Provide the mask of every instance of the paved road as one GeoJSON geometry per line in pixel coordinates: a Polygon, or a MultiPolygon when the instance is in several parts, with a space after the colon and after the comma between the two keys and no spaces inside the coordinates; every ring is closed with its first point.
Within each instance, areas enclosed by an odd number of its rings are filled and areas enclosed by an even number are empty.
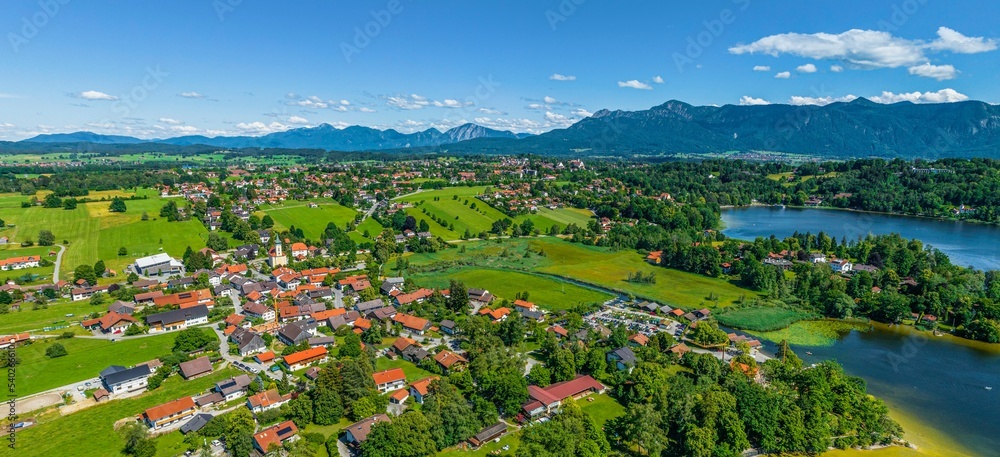
{"type": "Polygon", "coordinates": [[[56,259],[54,263],[53,284],[58,283],[59,279],[62,258],[65,250],[65,246],[61,245],[57,245],[60,249],[57,254],[56,259]]]}

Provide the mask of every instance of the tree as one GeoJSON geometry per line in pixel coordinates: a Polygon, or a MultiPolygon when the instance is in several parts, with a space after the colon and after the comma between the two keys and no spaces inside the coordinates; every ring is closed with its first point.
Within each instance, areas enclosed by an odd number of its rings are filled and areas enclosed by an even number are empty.
{"type": "Polygon", "coordinates": [[[94,268],[94,273],[99,277],[103,276],[107,270],[107,268],[103,260],[99,260],[95,263],[94,268]]]}
{"type": "Polygon", "coordinates": [[[86,281],[89,284],[93,285],[97,284],[97,276],[93,269],[93,267],[88,265],[82,265],[77,267],[74,271],[74,282],[78,281],[82,279],[86,281]]]}
{"type": "Polygon", "coordinates": [[[261,220],[260,226],[264,229],[269,229],[273,227],[274,226],[274,222],[273,218],[269,215],[265,214],[261,220]]]}
{"type": "Polygon", "coordinates": [[[361,345],[361,338],[358,334],[351,332],[346,336],[345,336],[343,344],[338,347],[340,357],[351,357],[351,358],[359,356],[362,352],[361,345]]]}
{"type": "Polygon", "coordinates": [[[374,425],[366,440],[361,446],[362,454],[366,457],[422,457],[435,454],[437,450],[435,443],[431,435],[431,424],[420,411],[408,411],[394,419],[391,423],[382,422],[374,425]]]}
{"type": "Polygon", "coordinates": [[[481,428],[481,423],[473,408],[459,390],[452,384],[446,380],[440,380],[432,383],[430,387],[430,393],[425,399],[421,410],[431,425],[431,434],[438,448],[441,449],[452,446],[471,437],[481,428]]]}
{"type": "Polygon", "coordinates": [[[563,401],[560,413],[556,414],[550,421],[523,429],[521,438],[521,442],[516,454],[517,457],[577,456],[586,457],[596,457],[610,455],[610,445],[601,429],[587,413],[583,412],[572,398],[563,401]]]}
{"type": "Polygon", "coordinates": [[[552,375],[550,370],[542,364],[536,364],[531,369],[527,377],[527,381],[532,385],[536,385],[540,387],[546,387],[551,383],[552,375]]]}
{"type": "Polygon", "coordinates": [[[127,211],[125,200],[119,197],[114,197],[109,207],[109,212],[116,212],[123,213],[127,211]]]}
{"type": "Polygon", "coordinates": [[[47,348],[45,352],[46,356],[50,358],[56,358],[64,356],[68,354],[64,346],[59,343],[55,343],[47,348]]]}
{"type": "Polygon", "coordinates": [[[237,408],[236,410],[225,415],[224,428],[223,436],[230,454],[234,456],[249,456],[253,450],[252,434],[254,433],[256,426],[253,416],[247,408],[237,408]]]}
{"type": "Polygon", "coordinates": [[[199,328],[189,328],[179,332],[175,338],[173,349],[174,352],[188,353],[203,349],[211,349],[218,346],[218,340],[214,335],[199,328]]]}
{"type": "Polygon", "coordinates": [[[117,252],[117,255],[120,256],[125,256],[129,253],[128,252],[126,247],[120,247],[117,252]]]}
{"type": "Polygon", "coordinates": [[[55,244],[55,236],[51,231],[47,230],[41,230],[38,235],[38,242],[37,240],[39,246],[51,246],[55,244]]]}
{"type": "Polygon", "coordinates": [[[72,198],[68,198],[68,199],[63,200],[63,208],[66,210],[73,210],[77,208],[78,204],[77,200],[72,198]]]}
{"type": "Polygon", "coordinates": [[[166,204],[162,206],[160,212],[160,216],[165,218],[171,222],[179,220],[180,216],[178,207],[176,202],[170,199],[166,204]]]}
{"type": "Polygon", "coordinates": [[[62,207],[63,204],[62,199],[53,193],[46,196],[43,202],[43,206],[46,208],[57,208],[62,207]]]}
{"type": "Polygon", "coordinates": [[[125,424],[118,430],[119,436],[124,440],[123,454],[133,457],[153,457],[157,454],[156,447],[156,442],[149,438],[147,428],[139,423],[132,421],[125,424]]]}
{"type": "Polygon", "coordinates": [[[452,280],[450,282],[449,294],[450,294],[446,302],[446,307],[450,310],[456,313],[465,313],[469,306],[469,301],[467,289],[464,283],[460,281],[452,280]]]}
{"type": "Polygon", "coordinates": [[[207,247],[217,252],[221,252],[229,249],[228,240],[217,233],[213,233],[215,232],[209,234],[206,244],[207,247]]]}

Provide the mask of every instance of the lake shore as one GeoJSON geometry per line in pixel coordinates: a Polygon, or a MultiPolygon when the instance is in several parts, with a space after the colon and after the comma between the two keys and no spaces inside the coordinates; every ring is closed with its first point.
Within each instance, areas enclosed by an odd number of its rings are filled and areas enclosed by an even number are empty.
{"type": "MultiPolygon", "coordinates": [[[[957,222],[979,224],[989,226],[1000,226],[1000,223],[989,222],[976,219],[966,219],[899,212],[890,212],[867,210],[852,208],[841,208],[825,206],[806,206],[775,204],[754,203],[749,205],[720,205],[719,209],[726,210],[763,207],[768,208],[781,208],[806,210],[822,210],[841,211],[865,214],[916,218],[946,222],[957,222]]],[[[723,225],[720,230],[725,228],[723,225]]]]}

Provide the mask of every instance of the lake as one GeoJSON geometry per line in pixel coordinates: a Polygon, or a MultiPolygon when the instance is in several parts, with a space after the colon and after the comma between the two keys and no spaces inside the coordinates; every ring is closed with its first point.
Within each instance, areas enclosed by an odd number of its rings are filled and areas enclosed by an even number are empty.
{"type": "Polygon", "coordinates": [[[722,232],[729,237],[747,240],[774,235],[782,239],[796,232],[817,234],[820,230],[839,240],[844,237],[850,240],[870,234],[883,234],[898,233],[906,239],[915,238],[946,253],[954,264],[985,270],[1000,269],[1000,227],[992,225],[852,211],[808,208],[754,207],[723,209],[722,219],[727,227],[722,232]]]}
{"type": "MultiPolygon", "coordinates": [[[[977,456],[996,456],[1000,445],[1000,423],[995,418],[1000,409],[1000,346],[963,340],[949,336],[937,337],[905,327],[876,324],[870,332],[852,331],[844,335],[831,347],[792,347],[807,365],[829,359],[838,361],[848,373],[865,379],[869,392],[901,411],[949,437],[977,456]]],[[[765,342],[765,351],[774,353],[776,346],[765,342]]]]}

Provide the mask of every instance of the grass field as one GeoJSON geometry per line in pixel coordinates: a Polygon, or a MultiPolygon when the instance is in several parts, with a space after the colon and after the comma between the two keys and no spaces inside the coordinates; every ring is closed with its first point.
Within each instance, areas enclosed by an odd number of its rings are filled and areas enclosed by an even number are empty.
{"type": "Polygon", "coordinates": [[[745,308],[729,310],[714,315],[721,324],[738,329],[763,332],[774,331],[786,328],[796,322],[818,317],[814,314],[798,310],[774,307],[758,307],[754,308],[745,308]]]}
{"type": "Polygon", "coordinates": [[[349,222],[353,221],[357,213],[354,209],[330,202],[321,202],[317,200],[318,208],[309,208],[309,202],[303,201],[290,201],[282,205],[271,206],[263,205],[261,209],[264,213],[269,215],[275,220],[275,230],[285,230],[292,225],[303,230],[305,237],[311,239],[320,239],[328,223],[333,222],[342,229],[349,222]]]}
{"type": "Polygon", "coordinates": [[[577,404],[597,422],[597,425],[603,427],[606,422],[625,413],[625,407],[620,404],[613,398],[605,393],[600,395],[592,395],[583,399],[577,400],[577,404]],[[592,398],[594,401],[587,401],[592,398]]]}
{"type": "Polygon", "coordinates": [[[765,332],[748,332],[754,335],[773,342],[779,342],[786,340],[791,344],[803,346],[832,346],[839,337],[851,330],[868,328],[866,324],[832,320],[818,320],[816,321],[805,321],[797,322],[781,330],[765,332]]]}
{"type": "MultiPolygon", "coordinates": [[[[144,200],[130,200],[126,202],[129,211],[122,213],[109,213],[107,201],[82,204],[75,210],[51,209],[38,207],[20,208],[21,202],[28,200],[25,196],[10,194],[0,195],[0,218],[15,226],[0,231],[0,235],[6,235],[15,243],[28,239],[35,240],[40,230],[51,230],[58,244],[68,240],[60,277],[67,278],[75,267],[83,264],[92,265],[98,260],[104,260],[109,268],[119,270],[137,257],[163,252],[180,257],[187,246],[197,249],[203,246],[208,232],[199,221],[168,222],[164,219],[159,218],[159,211],[166,201],[156,195],[144,200]],[[128,250],[128,256],[120,257],[116,253],[121,246],[128,250]],[[149,214],[150,220],[141,222],[142,212],[149,214]]],[[[95,198],[136,194],[116,192],[95,192],[87,198],[95,198]]],[[[150,189],[139,190],[138,195],[154,195],[150,189]]]]}
{"type": "Polygon", "coordinates": [[[113,343],[107,340],[78,338],[40,342],[18,348],[17,355],[23,362],[17,366],[16,377],[17,384],[16,395],[19,397],[51,389],[97,376],[99,371],[113,364],[128,366],[147,361],[170,353],[176,332],[148,337],[125,339],[113,343]],[[68,355],[52,359],[45,356],[45,349],[57,342],[66,348],[68,355]]]}
{"type": "MultiPolygon", "coordinates": [[[[477,187],[450,187],[436,190],[424,191],[398,198],[397,201],[410,203],[415,206],[405,209],[406,213],[419,220],[427,220],[432,234],[447,240],[460,239],[467,229],[474,236],[483,231],[489,231],[494,221],[506,218],[505,214],[476,197],[486,190],[485,186],[477,187]],[[445,219],[448,228],[431,220],[430,215],[445,219]],[[470,208],[474,202],[476,209],[470,208]],[[454,229],[449,228],[454,224],[454,229]]],[[[585,227],[593,215],[589,210],[570,208],[562,208],[554,210],[541,207],[536,213],[513,218],[514,222],[519,224],[529,219],[534,223],[535,227],[544,233],[555,224],[562,228],[572,223],[585,227]]]]}
{"type": "MultiPolygon", "coordinates": [[[[466,249],[450,249],[428,254],[411,255],[407,258],[417,275],[455,267],[460,267],[541,273],[572,279],[666,304],[687,309],[706,307],[728,307],[742,296],[753,297],[756,293],[723,280],[650,265],[637,253],[631,250],[617,251],[567,242],[554,237],[540,237],[460,243],[466,249]],[[657,284],[630,283],[626,281],[628,274],[637,271],[656,274],[657,284]],[[524,253],[530,249],[535,254],[525,257],[524,253]],[[709,300],[710,294],[718,300],[709,300]]],[[[541,291],[529,290],[532,300],[541,291]]],[[[513,286],[515,291],[521,287],[513,286]]]]}
{"type": "MultiPolygon", "coordinates": [[[[157,391],[145,393],[137,397],[103,403],[67,416],[60,416],[55,412],[38,418],[40,424],[17,433],[17,452],[8,454],[23,457],[46,456],[83,457],[119,457],[123,443],[112,426],[118,420],[140,414],[147,409],[186,396],[201,393],[219,381],[239,373],[233,369],[226,369],[187,382],[178,376],[170,376],[157,391]]],[[[157,440],[157,456],[176,456],[185,451],[176,435],[181,433],[175,431],[157,440]]]]}
{"type": "MultiPolygon", "coordinates": [[[[0,335],[4,335],[31,330],[40,330],[45,327],[65,325],[76,323],[84,319],[92,312],[103,312],[107,309],[103,306],[92,306],[87,300],[75,302],[63,299],[49,303],[46,309],[32,310],[32,304],[25,303],[20,311],[13,311],[4,315],[0,315],[0,335]],[[67,318],[67,314],[74,314],[67,318]]],[[[55,331],[60,333],[69,329],[55,331]]]]}
{"type": "Polygon", "coordinates": [[[450,279],[462,281],[466,286],[486,289],[498,297],[513,301],[516,294],[525,291],[529,292],[529,300],[550,311],[571,309],[578,305],[600,303],[612,299],[612,295],[590,289],[573,284],[542,276],[506,270],[495,270],[472,267],[473,268],[460,268],[425,274],[410,275],[414,281],[423,286],[437,288],[447,288],[450,279]]]}

